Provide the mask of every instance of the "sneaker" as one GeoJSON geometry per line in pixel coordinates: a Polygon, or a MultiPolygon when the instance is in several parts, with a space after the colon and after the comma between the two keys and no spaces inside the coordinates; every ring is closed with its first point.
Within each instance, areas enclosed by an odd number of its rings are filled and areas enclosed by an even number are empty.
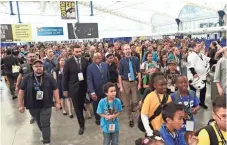
{"type": "Polygon", "coordinates": [[[43,141],[43,139],[42,132],[40,133],[41,137],[40,135],[40,140],[43,141]]]}
{"type": "Polygon", "coordinates": [[[35,118],[31,118],[30,123],[31,124],[33,124],[35,122],[35,118]]]}

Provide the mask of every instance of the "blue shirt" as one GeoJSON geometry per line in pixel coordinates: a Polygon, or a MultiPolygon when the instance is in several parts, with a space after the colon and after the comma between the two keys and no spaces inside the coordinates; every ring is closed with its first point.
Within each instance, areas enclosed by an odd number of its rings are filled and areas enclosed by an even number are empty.
{"type": "Polygon", "coordinates": [[[187,143],[186,143],[184,138],[184,134],[179,131],[175,131],[176,136],[175,137],[174,139],[167,129],[165,123],[161,126],[161,127],[159,131],[161,135],[161,136],[165,142],[165,145],[187,145],[187,143]]]}
{"type": "Polygon", "coordinates": [[[55,50],[54,53],[58,58],[61,54],[61,51],[59,50],[55,50]]]}
{"type": "MultiPolygon", "coordinates": [[[[195,92],[193,90],[194,98],[190,94],[187,96],[183,96],[178,98],[177,102],[179,103],[177,104],[182,104],[187,107],[188,106],[188,102],[190,102],[190,108],[193,108],[198,106],[200,102],[198,97],[197,97],[195,92]]],[[[173,102],[176,102],[176,93],[178,92],[175,92],[170,95],[173,102]]],[[[186,131],[186,127],[185,124],[186,126],[186,121],[184,121],[184,125],[183,123],[182,130],[180,130],[184,132],[186,131]]],[[[193,114],[190,120],[190,121],[194,121],[194,117],[193,114]]]]}
{"type": "MultiPolygon", "coordinates": [[[[122,106],[121,101],[117,98],[115,98],[113,102],[109,103],[108,102],[107,98],[102,98],[104,99],[101,99],[98,105],[97,112],[95,113],[100,114],[110,115],[109,114],[108,104],[110,109],[114,109],[114,114],[115,114],[122,111],[122,106]]],[[[115,124],[115,129],[114,133],[115,132],[119,131],[119,119],[117,118],[115,118],[111,120],[107,120],[106,118],[102,117],[101,118],[100,123],[100,127],[101,127],[104,133],[113,133],[109,131],[109,125],[111,124],[115,124]]]]}
{"type": "Polygon", "coordinates": [[[55,68],[57,63],[57,59],[56,58],[52,58],[54,59],[50,61],[48,58],[44,60],[43,65],[44,69],[47,73],[52,74],[55,68]]]}
{"type": "MultiPolygon", "coordinates": [[[[129,66],[129,58],[124,57],[124,58],[121,59],[119,63],[119,75],[121,75],[123,80],[128,80],[128,74],[130,73],[129,66]]],[[[140,72],[140,62],[138,58],[136,57],[130,57],[130,59],[132,62],[132,63],[134,74],[135,77],[137,75],[135,74],[140,72]]]]}

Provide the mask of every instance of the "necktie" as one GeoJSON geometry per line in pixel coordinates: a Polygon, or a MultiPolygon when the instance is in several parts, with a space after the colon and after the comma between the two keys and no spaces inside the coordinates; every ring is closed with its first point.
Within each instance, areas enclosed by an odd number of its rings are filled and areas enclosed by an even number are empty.
{"type": "Polygon", "coordinates": [[[103,73],[103,69],[100,63],[98,66],[100,72],[103,73]]]}
{"type": "Polygon", "coordinates": [[[129,65],[130,77],[133,82],[135,79],[134,71],[133,70],[132,62],[133,61],[129,60],[129,65]]]}
{"type": "Polygon", "coordinates": [[[77,58],[77,64],[80,71],[81,69],[81,63],[80,60],[81,62],[80,58],[77,58]]]}

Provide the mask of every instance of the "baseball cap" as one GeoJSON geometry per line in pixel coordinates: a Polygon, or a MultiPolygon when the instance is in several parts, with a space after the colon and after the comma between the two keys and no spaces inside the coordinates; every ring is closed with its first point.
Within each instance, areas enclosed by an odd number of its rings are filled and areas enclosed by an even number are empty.
{"type": "Polygon", "coordinates": [[[155,68],[157,68],[157,65],[153,63],[149,63],[151,64],[148,64],[148,69],[155,68]]]}
{"type": "Polygon", "coordinates": [[[40,63],[43,64],[43,61],[39,59],[38,59],[34,61],[33,64],[34,66],[36,63],[40,63]]]}
{"type": "Polygon", "coordinates": [[[176,62],[177,63],[175,59],[172,59],[168,60],[167,64],[170,65],[171,64],[175,64],[176,66],[176,62]]]}

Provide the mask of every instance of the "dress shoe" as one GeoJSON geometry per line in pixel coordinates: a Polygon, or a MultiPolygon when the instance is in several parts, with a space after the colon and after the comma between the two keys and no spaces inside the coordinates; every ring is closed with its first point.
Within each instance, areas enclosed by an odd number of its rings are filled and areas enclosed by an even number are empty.
{"type": "Polygon", "coordinates": [[[73,115],[69,115],[70,119],[71,118],[75,117],[73,115]]]}
{"type": "Polygon", "coordinates": [[[17,96],[13,96],[12,99],[13,100],[17,99],[17,96]]]}
{"type": "Polygon", "coordinates": [[[96,120],[96,125],[100,125],[100,120],[96,120]]]}
{"type": "Polygon", "coordinates": [[[134,127],[134,121],[132,119],[130,122],[129,120],[129,125],[131,128],[134,127]]]}
{"type": "Polygon", "coordinates": [[[78,132],[79,135],[82,135],[84,132],[85,128],[80,128],[78,132]]]}
{"type": "Polygon", "coordinates": [[[31,118],[30,123],[31,124],[33,124],[35,122],[35,118],[31,118]]]}
{"type": "Polygon", "coordinates": [[[208,108],[204,103],[200,103],[200,106],[205,109],[209,109],[208,108]]]}
{"type": "Polygon", "coordinates": [[[65,116],[69,114],[65,113],[63,113],[64,116],[65,114],[65,116]]]}

